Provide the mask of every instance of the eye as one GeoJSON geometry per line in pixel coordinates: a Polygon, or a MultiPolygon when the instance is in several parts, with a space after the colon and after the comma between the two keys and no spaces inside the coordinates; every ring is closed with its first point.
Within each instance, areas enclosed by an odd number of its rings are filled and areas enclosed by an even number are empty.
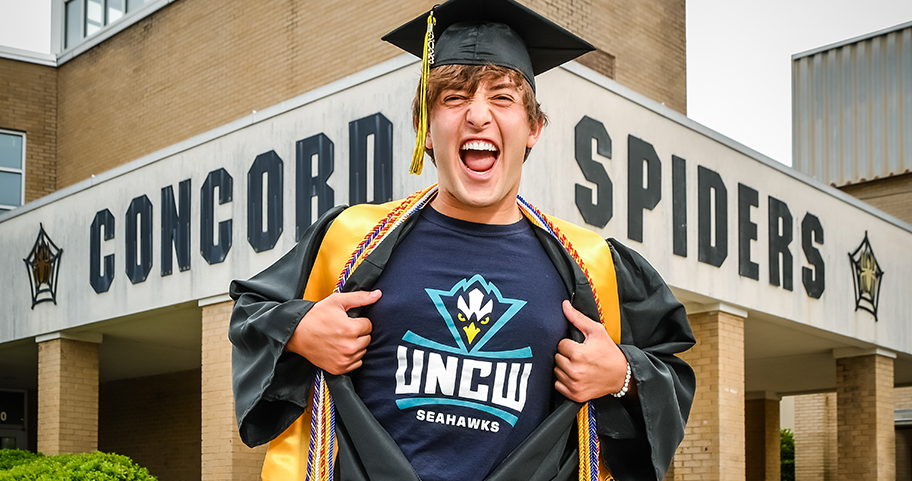
{"type": "Polygon", "coordinates": [[[465,316],[461,313],[458,313],[458,320],[462,322],[465,322],[466,320],[465,316]]]}
{"type": "Polygon", "coordinates": [[[506,94],[500,94],[492,97],[491,102],[496,105],[505,107],[515,104],[515,99],[512,95],[506,94]]]}
{"type": "Polygon", "coordinates": [[[459,93],[450,93],[442,96],[442,102],[446,105],[457,105],[465,101],[466,97],[459,93]]]}

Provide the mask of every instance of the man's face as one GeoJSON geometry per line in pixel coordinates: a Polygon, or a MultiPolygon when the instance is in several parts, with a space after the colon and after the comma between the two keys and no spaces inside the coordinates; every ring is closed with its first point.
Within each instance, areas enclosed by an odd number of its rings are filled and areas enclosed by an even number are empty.
{"type": "Polygon", "coordinates": [[[542,126],[531,127],[523,104],[522,91],[507,77],[480,84],[473,94],[457,89],[444,90],[432,110],[426,142],[427,147],[433,149],[438,175],[439,193],[432,205],[440,212],[451,217],[480,223],[501,224],[515,222],[521,218],[515,199],[519,187],[526,148],[531,148],[537,142],[542,126]]]}

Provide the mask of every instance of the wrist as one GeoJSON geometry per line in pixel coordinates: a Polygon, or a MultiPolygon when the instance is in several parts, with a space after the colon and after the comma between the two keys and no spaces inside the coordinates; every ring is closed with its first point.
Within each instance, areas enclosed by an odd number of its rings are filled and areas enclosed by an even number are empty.
{"type": "Polygon", "coordinates": [[[626,364],[626,373],[624,383],[620,391],[614,393],[610,393],[610,395],[616,398],[621,398],[625,396],[629,389],[631,377],[632,373],[629,361],[626,364]]]}

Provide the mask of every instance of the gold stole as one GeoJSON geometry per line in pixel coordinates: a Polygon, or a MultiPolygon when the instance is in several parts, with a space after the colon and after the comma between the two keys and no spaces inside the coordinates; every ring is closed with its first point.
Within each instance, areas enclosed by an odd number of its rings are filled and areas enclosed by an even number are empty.
{"type": "MultiPolygon", "coordinates": [[[[402,201],[395,201],[381,205],[361,204],[346,209],[333,221],[324,238],[306,285],[303,298],[316,302],[332,294],[340,274],[356,248],[366,235],[402,201]]],[[[600,295],[606,331],[616,343],[620,342],[620,323],[616,276],[609,246],[598,234],[565,221],[549,218],[552,222],[568,239],[582,259],[594,288],[600,295]]],[[[304,480],[306,472],[310,435],[311,406],[309,402],[304,414],[269,444],[261,476],[264,481],[304,480]]]]}

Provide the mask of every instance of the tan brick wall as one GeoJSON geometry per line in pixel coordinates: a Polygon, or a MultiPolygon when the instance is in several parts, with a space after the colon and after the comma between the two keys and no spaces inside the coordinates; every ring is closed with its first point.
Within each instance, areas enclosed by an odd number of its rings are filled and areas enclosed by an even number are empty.
{"type": "Polygon", "coordinates": [[[199,481],[201,474],[200,432],[201,424],[201,369],[102,383],[99,390],[99,423],[98,442],[99,450],[128,456],[159,479],[165,481],[199,481]]]}
{"type": "Polygon", "coordinates": [[[839,188],[845,192],[868,203],[877,208],[906,222],[912,223],[912,173],[841,187],[839,188]]]}
{"type": "Polygon", "coordinates": [[[903,387],[899,388],[894,388],[894,409],[898,410],[901,409],[912,409],[912,387],[903,387]]]}
{"type": "MultiPolygon", "coordinates": [[[[613,57],[613,73],[602,72],[624,85],[679,112],[686,114],[686,8],[683,0],[524,0],[523,3],[586,39],[599,50],[613,57]]],[[[586,65],[591,67],[588,61],[582,61],[586,65]]]]}
{"type": "Polygon", "coordinates": [[[694,368],[697,383],[694,403],[686,429],[685,437],[674,458],[674,476],[677,481],[745,480],[744,393],[744,319],[721,311],[688,315],[696,340],[696,345],[680,356],[694,368]]]}
{"type": "Polygon", "coordinates": [[[56,180],[57,92],[57,68],[0,58],[0,129],[24,132],[26,137],[25,203],[29,202],[54,192],[57,188],[56,180]]]}
{"type": "Polygon", "coordinates": [[[745,401],[745,439],[746,481],[779,481],[781,476],[780,457],[780,430],[779,401],[770,399],[754,399],[745,401]]]}
{"type": "Polygon", "coordinates": [[[92,452],[98,448],[98,344],[65,339],[55,339],[39,343],[38,390],[38,451],[48,455],[66,453],[92,452]]]}
{"type": "Polygon", "coordinates": [[[398,50],[378,39],[405,18],[433,5],[433,0],[398,2],[395,9],[385,2],[307,2],[280,0],[249,2],[225,2],[210,0],[184,0],[174,3],[60,67],[59,184],[64,187],[236,119],[301,94],[398,55],[398,50]]]}
{"type": "Polygon", "coordinates": [[[202,413],[202,443],[201,447],[202,465],[202,480],[221,481],[258,479],[265,454],[265,446],[252,449],[245,446],[240,439],[237,428],[231,382],[231,345],[227,338],[228,325],[233,304],[231,301],[202,307],[202,382],[201,391],[202,413]]]}
{"type": "MultiPolygon", "coordinates": [[[[266,0],[259,2],[220,2],[212,0],[184,0],[174,3],[59,67],[58,188],[62,188],[261,109],[301,94],[401,54],[399,50],[378,39],[407,19],[431,8],[434,0],[406,0],[393,4],[378,0],[358,2],[313,2],[266,0]]],[[[681,112],[686,112],[685,0],[614,0],[607,2],[588,0],[529,0],[524,2],[594,43],[603,52],[589,57],[586,63],[634,89],[681,112]]]]}
{"type": "Polygon", "coordinates": [[[892,358],[876,355],[854,357],[837,359],[837,413],[838,435],[838,479],[847,481],[861,479],[876,481],[895,481],[895,439],[893,385],[894,375],[892,358]]]}
{"type": "Polygon", "coordinates": [[[795,396],[795,426],[794,430],[795,448],[795,461],[796,481],[835,481],[837,470],[837,448],[836,393],[821,393],[808,395],[795,396]]]}

